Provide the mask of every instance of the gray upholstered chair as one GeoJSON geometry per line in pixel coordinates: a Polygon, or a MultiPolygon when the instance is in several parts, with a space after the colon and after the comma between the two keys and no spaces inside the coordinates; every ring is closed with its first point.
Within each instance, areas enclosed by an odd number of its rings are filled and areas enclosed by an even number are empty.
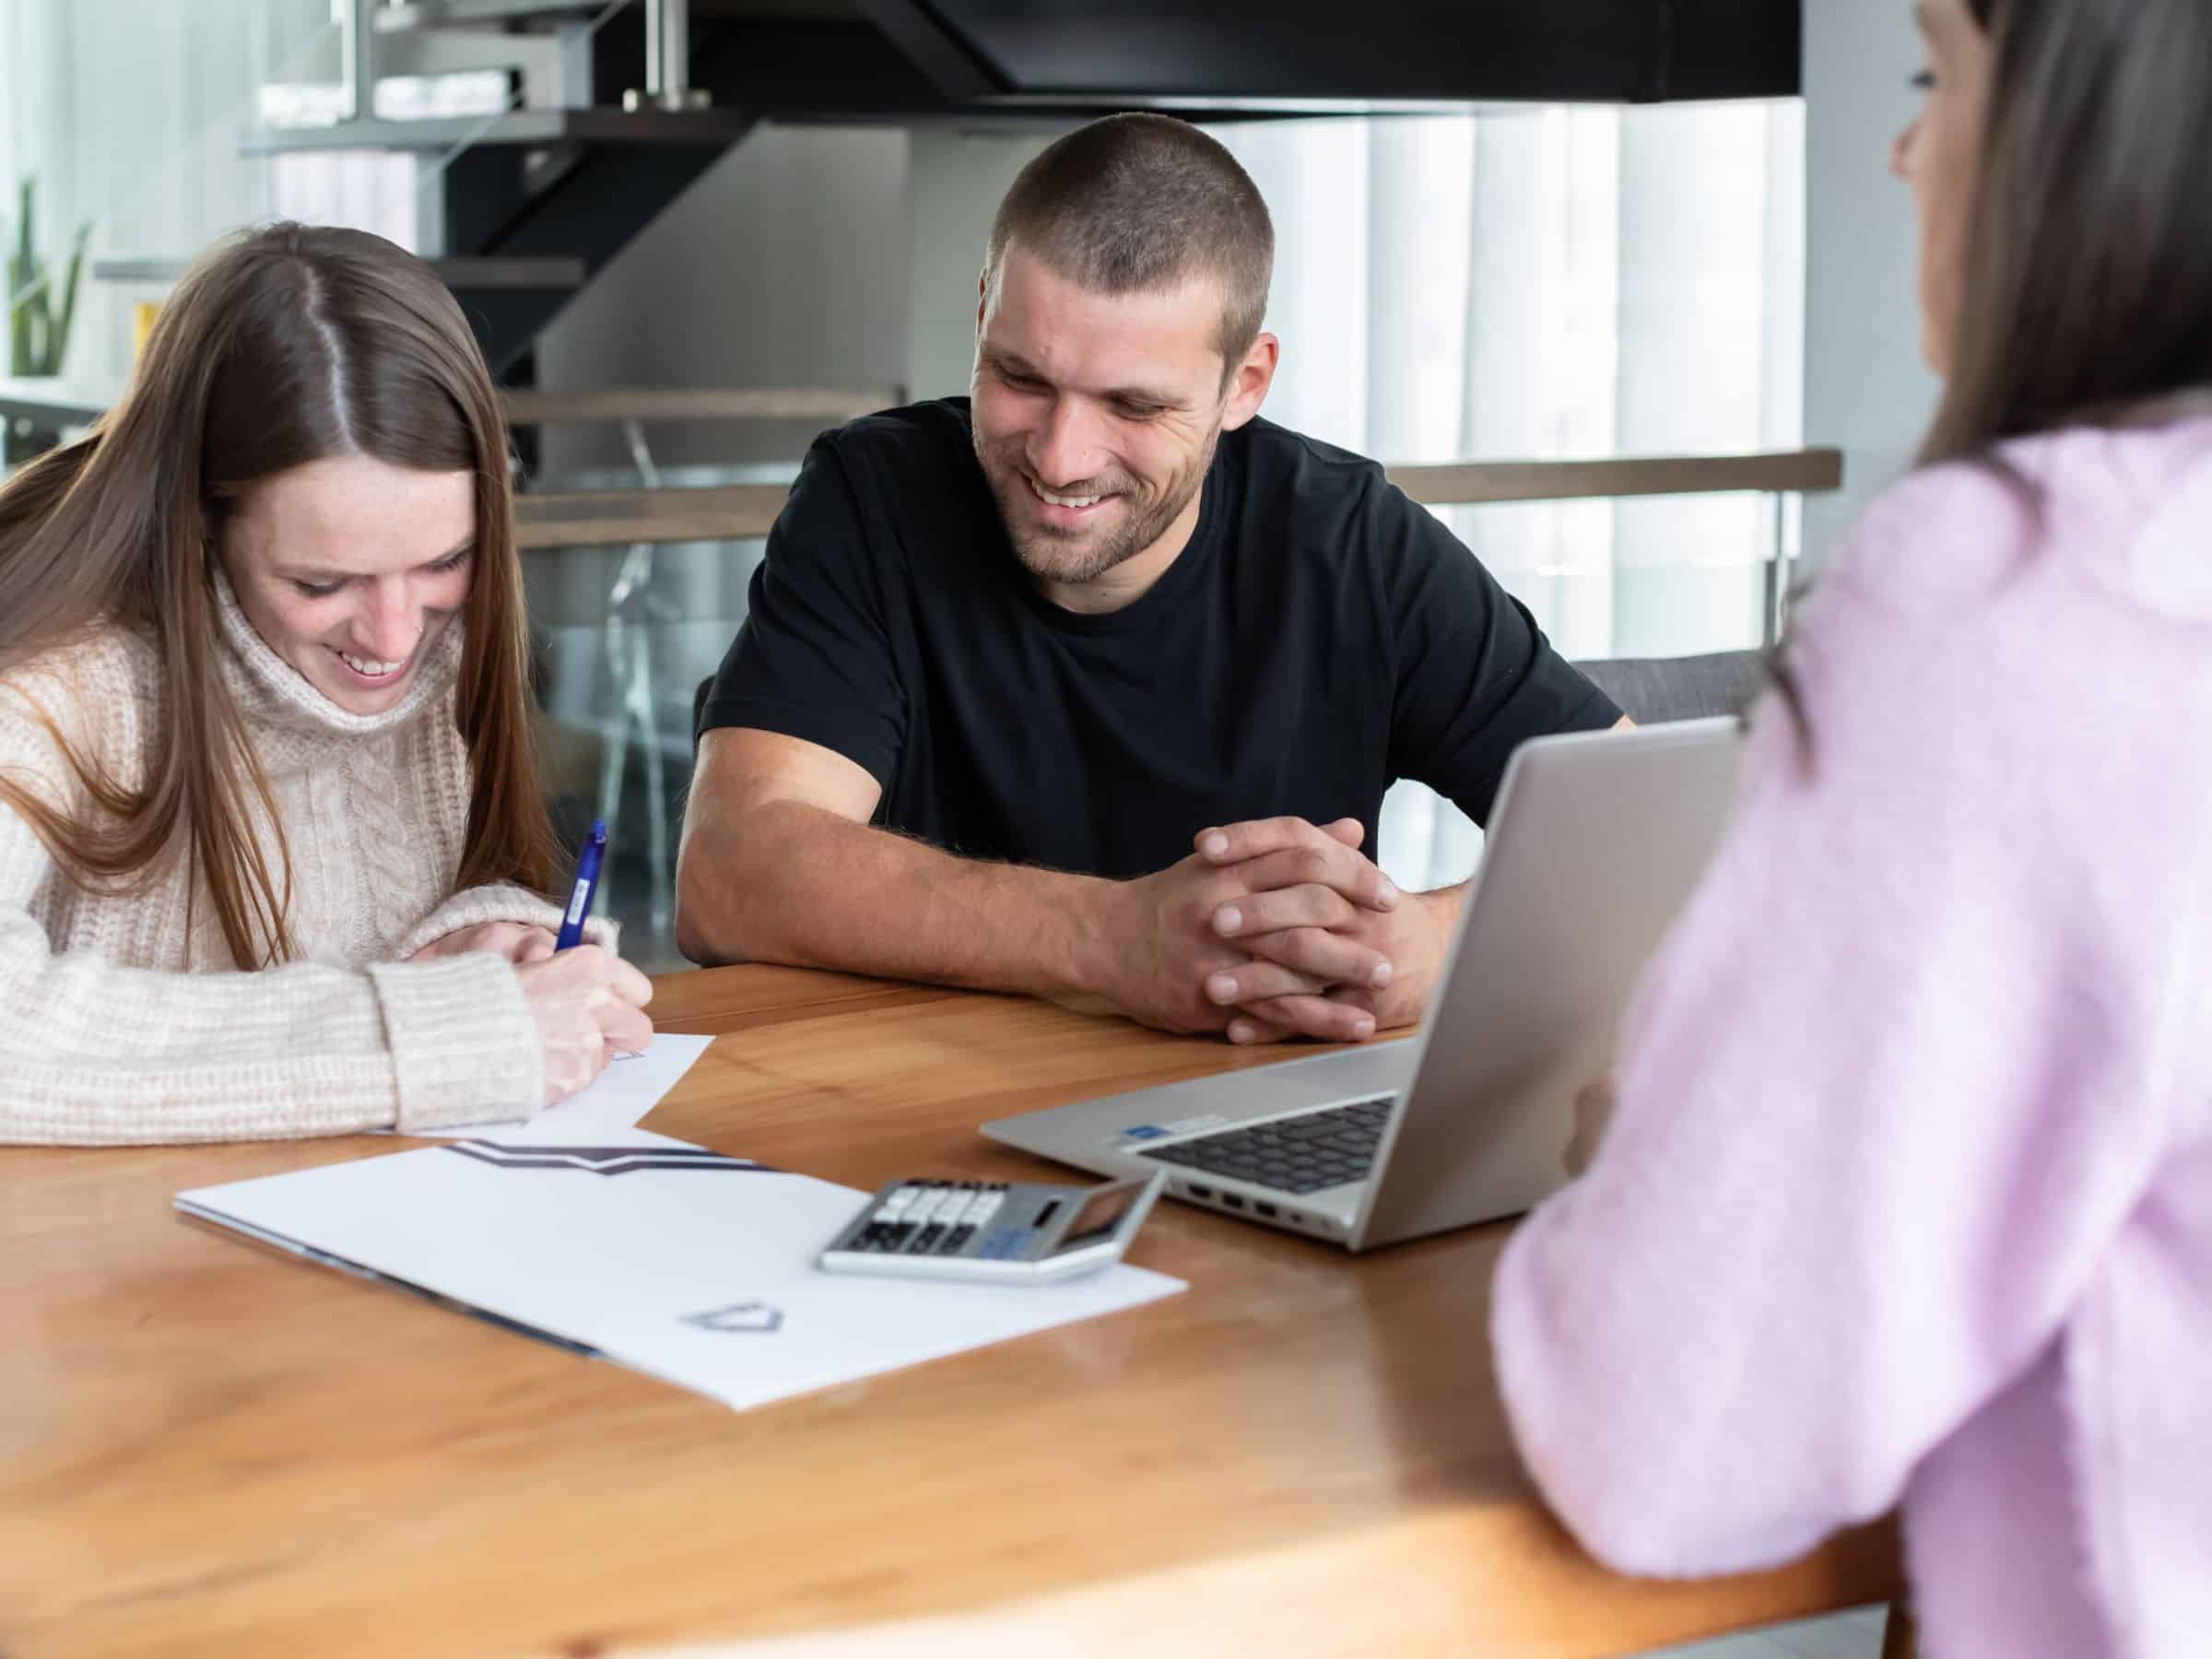
{"type": "Polygon", "coordinates": [[[1763,688],[1768,677],[1763,653],[1754,649],[1680,657],[1582,661],[1576,665],[1640,725],[1741,712],[1763,688]]]}

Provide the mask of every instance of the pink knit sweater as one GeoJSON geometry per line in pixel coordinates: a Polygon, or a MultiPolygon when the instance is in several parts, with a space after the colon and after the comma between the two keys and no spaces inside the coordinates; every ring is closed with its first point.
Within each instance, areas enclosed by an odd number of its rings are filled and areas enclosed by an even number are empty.
{"type": "Polygon", "coordinates": [[[1500,1384],[1527,1465],[1559,1512],[1599,1559],[1635,1574],[1697,1576],[1773,1565],[1900,1503],[1926,1651],[1939,1659],[2171,1659],[2212,1653],[2212,419],[2117,431],[2077,429],[2009,447],[2026,492],[1984,468],[1947,467],[1910,477],[1873,508],[1804,611],[1795,663],[1811,743],[1802,750],[1777,697],[1758,710],[1739,821],[1645,979],[1622,1035],[1617,1116],[1591,1169],[1520,1229],[1500,1265],[1492,1319],[1500,1384]]]}

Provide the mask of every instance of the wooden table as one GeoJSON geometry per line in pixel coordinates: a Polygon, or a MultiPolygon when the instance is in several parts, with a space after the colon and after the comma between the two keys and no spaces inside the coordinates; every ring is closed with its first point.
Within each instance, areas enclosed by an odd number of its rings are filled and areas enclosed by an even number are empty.
{"type": "MultiPolygon", "coordinates": [[[[1152,1219],[1131,1259],[1189,1279],[1189,1291],[1154,1305],[746,1414],[182,1220],[169,1204],[176,1190],[391,1151],[392,1141],[355,1140],[155,1149],[0,1149],[0,1653],[596,1654],[712,1641],[749,1653],[1102,1653],[1142,1639],[1157,1653],[1602,1655],[1888,1597],[1897,1589],[1894,1540],[1884,1528],[1850,1535],[1784,1572],[1688,1586],[1629,1583],[1590,1564],[1543,1511],[1511,1452],[1486,1351],[1488,1282],[1505,1229],[1490,1226],[1360,1259],[1170,1204],[1152,1219]]],[[[1014,1111],[1273,1058],[1023,1002],[779,970],[736,969],[665,978],[654,1010],[664,1029],[724,1035],[650,1119],[651,1128],[869,1189],[898,1173],[1040,1176],[1047,1168],[977,1137],[975,1124],[1014,1111]]]]}

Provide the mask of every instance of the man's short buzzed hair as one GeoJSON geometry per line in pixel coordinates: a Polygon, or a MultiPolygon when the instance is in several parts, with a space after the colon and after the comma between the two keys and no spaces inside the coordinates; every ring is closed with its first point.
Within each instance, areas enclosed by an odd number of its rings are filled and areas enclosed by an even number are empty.
{"type": "Polygon", "coordinates": [[[1226,377],[1250,348],[1265,318],[1275,241],[1266,205],[1247,173],[1219,142],[1185,122],[1157,113],[1124,113],[1100,119],[1058,139],[1023,168],[999,207],[988,246],[985,274],[994,281],[1009,243],[1016,241],[1059,275],[1094,292],[1114,295],[1170,288],[1194,276],[1212,276],[1221,288],[1224,307],[1218,335],[1226,377]]]}

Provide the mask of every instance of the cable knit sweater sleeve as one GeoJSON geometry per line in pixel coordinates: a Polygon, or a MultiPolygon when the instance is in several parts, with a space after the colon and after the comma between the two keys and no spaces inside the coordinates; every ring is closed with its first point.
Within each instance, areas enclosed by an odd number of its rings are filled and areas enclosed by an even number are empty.
{"type": "MultiPolygon", "coordinates": [[[[490,884],[453,893],[408,931],[392,953],[400,961],[449,935],[482,924],[505,922],[539,926],[557,933],[564,918],[560,908],[524,888],[508,884],[490,884]]],[[[606,918],[589,918],[582,926],[586,941],[612,951],[618,948],[618,924],[606,918]]]]}
{"type": "MultiPolygon", "coordinates": [[[[256,972],[194,973],[121,965],[89,941],[58,954],[32,906],[63,876],[29,823],[0,805],[0,1142],[88,1145],[305,1136],[391,1126],[405,1130],[533,1113],[543,1101],[542,1060],[535,1026],[510,966],[485,953],[365,971],[305,963],[256,972]]],[[[0,699],[0,771],[66,808],[79,804],[51,736],[18,698],[0,699]]]]}

